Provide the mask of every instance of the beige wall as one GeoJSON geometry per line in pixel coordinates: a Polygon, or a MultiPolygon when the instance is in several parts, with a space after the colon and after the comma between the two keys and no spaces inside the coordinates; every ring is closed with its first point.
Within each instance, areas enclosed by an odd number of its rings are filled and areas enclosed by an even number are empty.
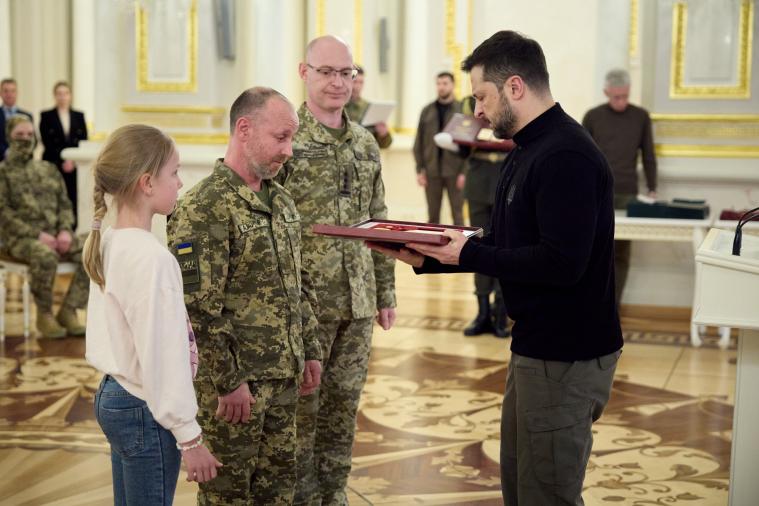
{"type": "MultiPolygon", "coordinates": [[[[456,70],[462,60],[476,45],[496,31],[513,28],[537,40],[545,50],[554,96],[578,121],[587,109],[603,101],[602,77],[610,67],[627,67],[633,76],[633,100],[654,112],[707,113],[733,112],[759,117],[756,92],[750,100],[670,100],[667,93],[672,39],[671,0],[529,0],[280,0],[236,0],[237,58],[232,62],[217,59],[211,0],[197,0],[199,16],[198,90],[183,93],[139,92],[135,85],[135,54],[134,3],[126,0],[0,0],[0,16],[9,11],[10,33],[3,33],[0,19],[0,42],[9,41],[10,48],[0,48],[0,70],[10,69],[20,81],[20,104],[35,112],[52,105],[51,85],[60,78],[74,78],[75,102],[78,93],[95,133],[105,134],[124,122],[136,120],[122,111],[122,105],[171,105],[180,108],[226,108],[242,89],[256,84],[279,88],[297,104],[303,99],[303,87],[296,72],[307,40],[327,32],[342,36],[354,47],[355,58],[367,68],[366,97],[398,102],[390,124],[398,130],[393,148],[382,155],[391,216],[400,219],[424,219],[426,215],[423,193],[415,184],[411,145],[419,111],[435,97],[434,75],[441,70],[456,70]],[[387,71],[379,71],[379,22],[385,19],[390,33],[387,71]]],[[[759,146],[758,121],[737,125],[729,120],[715,129],[708,125],[688,138],[660,136],[659,142],[693,144],[703,148],[699,156],[659,157],[661,197],[707,197],[715,213],[724,207],[759,206],[759,153],[749,154],[759,146]],[[743,145],[743,152],[732,158],[708,156],[711,144],[743,145]],[[725,133],[739,132],[738,138],[725,137],[725,133]]],[[[690,305],[692,284],[692,253],[688,245],[640,244],[634,248],[633,269],[624,301],[637,304],[690,305]]],[[[216,129],[194,127],[174,111],[151,117],[174,132],[193,128],[203,134],[225,134],[226,122],[218,122],[216,129]]],[[[759,39],[756,34],[759,9],[754,5],[753,69],[752,90],[757,90],[759,39]]],[[[468,93],[466,74],[459,82],[461,93],[468,93]]]]}
{"type": "Polygon", "coordinates": [[[19,93],[18,104],[33,113],[38,123],[40,110],[51,108],[54,104],[52,90],[54,83],[59,80],[70,80],[70,0],[55,1],[47,0],[10,0],[9,5],[10,14],[11,54],[11,72],[18,82],[19,93]]]}

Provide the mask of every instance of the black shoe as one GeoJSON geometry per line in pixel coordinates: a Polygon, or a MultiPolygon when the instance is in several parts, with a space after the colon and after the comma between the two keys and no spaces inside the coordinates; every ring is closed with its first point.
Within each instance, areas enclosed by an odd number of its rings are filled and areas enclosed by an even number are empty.
{"type": "Polygon", "coordinates": [[[499,326],[497,323],[494,327],[493,334],[498,338],[507,338],[511,336],[511,333],[507,325],[499,326]]]}
{"type": "Polygon", "coordinates": [[[478,296],[478,313],[474,320],[465,328],[463,332],[465,336],[476,336],[493,332],[494,331],[492,323],[489,299],[487,296],[478,296]]]}
{"type": "Polygon", "coordinates": [[[495,305],[493,312],[494,313],[493,320],[493,334],[499,338],[506,338],[511,336],[511,333],[508,327],[508,317],[505,305],[501,298],[496,298],[495,305]]]}

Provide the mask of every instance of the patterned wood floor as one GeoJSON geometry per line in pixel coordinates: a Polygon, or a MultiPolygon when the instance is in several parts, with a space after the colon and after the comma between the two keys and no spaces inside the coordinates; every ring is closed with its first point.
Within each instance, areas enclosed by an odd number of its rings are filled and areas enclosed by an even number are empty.
{"type": "MultiPolygon", "coordinates": [[[[353,470],[350,481],[351,504],[462,504],[501,505],[498,475],[498,457],[500,406],[509,354],[507,341],[491,337],[465,338],[460,331],[474,312],[470,276],[458,275],[416,277],[403,267],[398,267],[399,321],[392,331],[376,330],[369,377],[358,418],[353,470]]],[[[719,350],[710,342],[701,350],[687,347],[687,325],[677,322],[651,323],[629,320],[625,326],[628,340],[618,369],[611,401],[603,418],[594,427],[594,448],[586,479],[585,502],[589,505],[727,505],[735,350],[719,350]]],[[[103,505],[111,503],[110,467],[106,442],[92,415],[92,396],[100,377],[83,361],[83,339],[38,340],[9,337],[0,350],[0,505],[103,505]]],[[[176,505],[194,504],[195,489],[180,477],[176,505]]],[[[10,332],[18,333],[20,318],[17,302],[9,307],[10,332]]]]}

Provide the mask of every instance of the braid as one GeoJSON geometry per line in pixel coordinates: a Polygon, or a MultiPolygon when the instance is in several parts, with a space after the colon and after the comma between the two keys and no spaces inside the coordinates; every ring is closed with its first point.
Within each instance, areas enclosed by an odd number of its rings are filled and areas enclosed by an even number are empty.
{"type": "Polygon", "coordinates": [[[101,234],[100,225],[107,212],[107,206],[105,200],[105,193],[100,185],[96,185],[93,194],[94,206],[95,208],[94,213],[93,226],[85,243],[83,255],[83,262],[85,270],[90,278],[103,289],[105,284],[100,246],[101,242],[101,234]]]}

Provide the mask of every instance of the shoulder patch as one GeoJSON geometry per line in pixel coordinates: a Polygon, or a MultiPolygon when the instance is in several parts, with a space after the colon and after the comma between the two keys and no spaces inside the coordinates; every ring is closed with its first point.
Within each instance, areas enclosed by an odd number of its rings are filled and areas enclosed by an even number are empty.
{"type": "Polygon", "coordinates": [[[198,286],[200,282],[200,276],[198,256],[198,252],[193,242],[185,242],[176,246],[176,256],[180,269],[183,283],[186,292],[193,291],[188,289],[193,285],[198,286]]]}
{"type": "Polygon", "coordinates": [[[176,248],[177,252],[177,256],[185,255],[193,253],[193,243],[191,242],[180,243],[176,248]]]}

